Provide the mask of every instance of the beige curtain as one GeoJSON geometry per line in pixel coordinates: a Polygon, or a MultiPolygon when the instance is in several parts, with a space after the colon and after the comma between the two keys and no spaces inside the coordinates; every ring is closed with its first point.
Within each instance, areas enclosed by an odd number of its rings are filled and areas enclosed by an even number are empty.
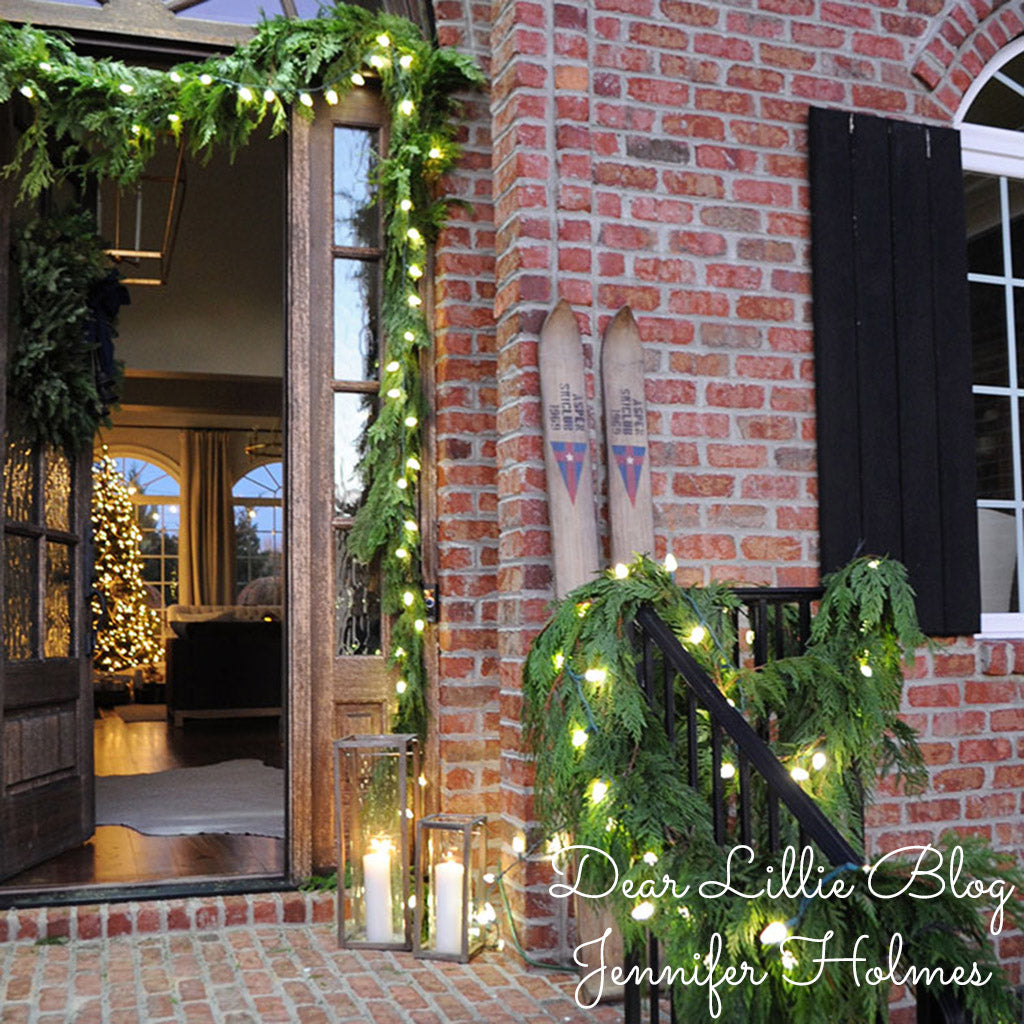
{"type": "Polygon", "coordinates": [[[188,430],[182,432],[182,499],[179,541],[179,601],[187,605],[214,605],[233,604],[235,597],[235,545],[229,457],[229,434],[222,431],[188,430]]]}

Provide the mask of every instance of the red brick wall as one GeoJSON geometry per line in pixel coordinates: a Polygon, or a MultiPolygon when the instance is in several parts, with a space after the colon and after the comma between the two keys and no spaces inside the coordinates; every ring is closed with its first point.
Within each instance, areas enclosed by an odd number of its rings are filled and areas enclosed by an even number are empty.
{"type": "MultiPolygon", "coordinates": [[[[658,555],[675,552],[681,583],[720,579],[783,585],[817,581],[815,430],[811,323],[806,118],[809,102],[946,124],[973,78],[997,49],[1024,29],[1017,6],[980,0],[750,0],[742,3],[689,0],[496,0],[492,8],[453,0],[437,4],[441,38],[488,56],[492,86],[489,112],[474,104],[466,168],[453,182],[477,207],[449,230],[439,250],[438,426],[443,604],[440,731],[449,803],[468,806],[478,785],[505,817],[505,839],[532,826],[531,775],[520,732],[519,672],[529,642],[545,619],[551,593],[549,539],[540,428],[536,341],[540,323],[558,298],[568,298],[577,314],[591,364],[602,329],[622,304],[632,305],[645,343],[658,555]]],[[[998,844],[1020,848],[1019,807],[1024,770],[1018,677],[993,669],[1006,649],[961,642],[923,662],[907,696],[910,719],[923,727],[937,791],[922,802],[887,800],[878,812],[879,831],[936,833],[944,822],[988,829],[998,844]]],[[[544,873],[534,868],[509,876],[521,883],[516,904],[534,949],[556,945],[560,927],[543,902],[544,873]]]]}

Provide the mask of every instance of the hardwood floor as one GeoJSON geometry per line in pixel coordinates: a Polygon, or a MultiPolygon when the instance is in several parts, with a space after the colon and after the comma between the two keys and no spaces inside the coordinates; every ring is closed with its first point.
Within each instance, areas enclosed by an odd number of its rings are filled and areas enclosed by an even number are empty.
{"type": "MultiPolygon", "coordinates": [[[[284,840],[258,836],[213,834],[174,836],[147,836],[123,826],[99,826],[89,842],[5,881],[0,888],[74,888],[95,884],[135,884],[284,873],[284,840]]],[[[283,767],[283,752],[277,719],[232,719],[191,721],[182,729],[174,729],[165,721],[125,723],[114,711],[103,711],[94,728],[95,771],[97,775],[145,774],[177,768],[199,766],[236,758],[256,758],[273,767],[283,767]]]]}

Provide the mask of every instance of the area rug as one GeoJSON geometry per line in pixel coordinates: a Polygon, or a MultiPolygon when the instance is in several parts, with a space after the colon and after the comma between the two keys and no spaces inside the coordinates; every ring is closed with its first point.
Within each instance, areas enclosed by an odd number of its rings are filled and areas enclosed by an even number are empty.
{"type": "Polygon", "coordinates": [[[240,834],[284,838],[284,770],[266,766],[257,759],[245,759],[141,775],[96,776],[96,825],[122,825],[148,835],[240,834]]]}
{"type": "Polygon", "coordinates": [[[125,723],[156,721],[165,721],[167,717],[167,709],[166,704],[128,704],[115,707],[115,712],[125,723]]]}

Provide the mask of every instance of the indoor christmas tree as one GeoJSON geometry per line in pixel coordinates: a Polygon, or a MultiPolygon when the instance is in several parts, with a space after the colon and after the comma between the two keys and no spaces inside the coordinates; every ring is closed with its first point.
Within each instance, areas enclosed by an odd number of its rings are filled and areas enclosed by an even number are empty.
{"type": "Polygon", "coordinates": [[[93,612],[97,635],[94,662],[100,671],[117,671],[132,667],[153,664],[161,659],[159,612],[148,604],[148,591],[144,580],[141,550],[142,534],[137,523],[129,487],[105,450],[93,465],[92,519],[95,556],[94,570],[95,588],[102,598],[93,597],[93,612]]]}

